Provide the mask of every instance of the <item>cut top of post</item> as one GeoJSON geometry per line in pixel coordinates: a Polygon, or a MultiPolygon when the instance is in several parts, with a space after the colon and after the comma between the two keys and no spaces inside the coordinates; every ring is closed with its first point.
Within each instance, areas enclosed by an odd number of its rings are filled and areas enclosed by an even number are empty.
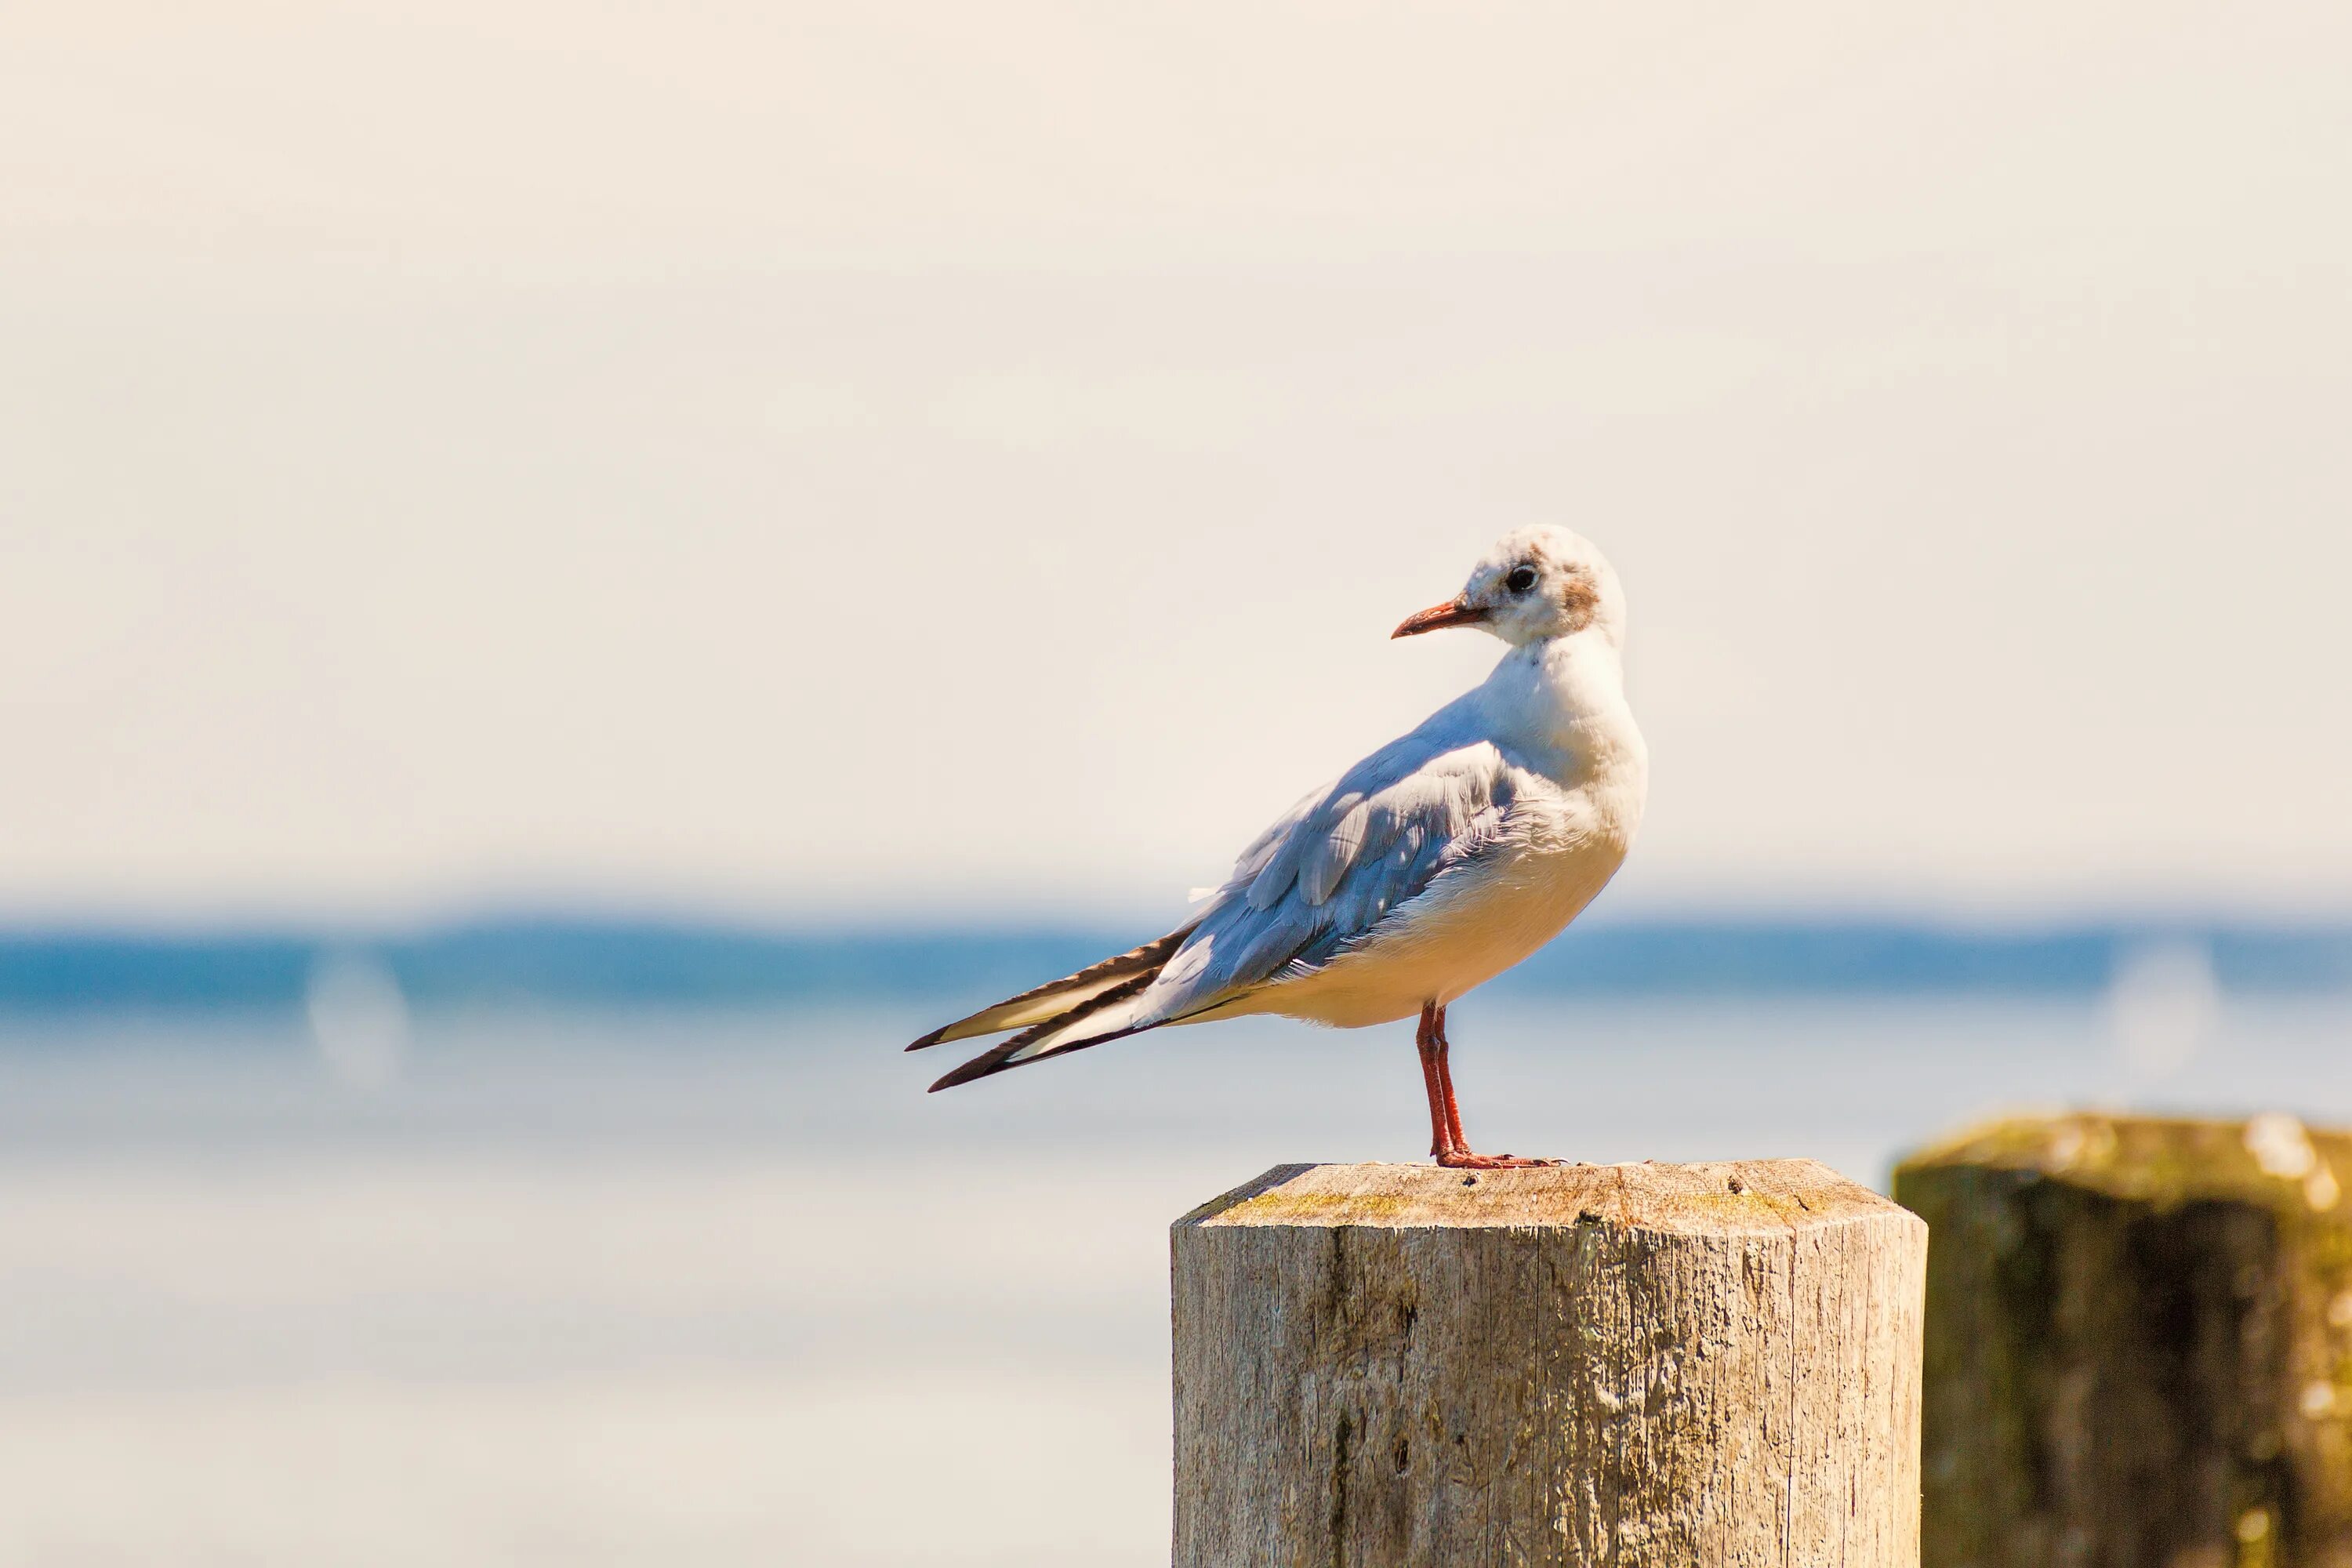
{"type": "Polygon", "coordinates": [[[2273,1112],[2241,1122],[2082,1113],[2049,1117],[2021,1116],[1982,1125],[1906,1159],[1896,1173],[1898,1191],[1932,1177],[1938,1170],[1988,1169],[2053,1180],[2114,1197],[2170,1209],[2189,1202],[2227,1198],[2281,1212],[2338,1213],[2352,1174],[2352,1133],[2308,1127],[2292,1116],[2273,1112]]]}
{"type": "Polygon", "coordinates": [[[1602,1226],[1683,1234],[1777,1233],[1905,1214],[1891,1202],[1813,1161],[1802,1159],[1692,1163],[1580,1164],[1475,1172],[1404,1163],[1293,1164],[1277,1167],[1182,1216],[1174,1228],[1244,1226],[1496,1227],[1602,1226]]]}

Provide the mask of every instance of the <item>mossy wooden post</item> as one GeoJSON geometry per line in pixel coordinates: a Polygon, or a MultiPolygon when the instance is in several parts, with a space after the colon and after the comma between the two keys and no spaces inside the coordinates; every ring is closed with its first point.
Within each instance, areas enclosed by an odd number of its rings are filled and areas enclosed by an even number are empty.
{"type": "Polygon", "coordinates": [[[2340,1184],[2352,1181],[2352,1136],[2308,1131],[2284,1115],[2229,1122],[2076,1116],[2005,1121],[1917,1155],[1897,1169],[1895,1194],[1931,1226],[1925,1427],[1925,1562],[1937,1568],[2341,1568],[2352,1563],[2352,1208],[2340,1184]]]}
{"type": "Polygon", "coordinates": [[[1475,1174],[1422,1165],[1283,1166],[1187,1215],[1173,1226],[1177,1568],[1485,1568],[1495,1565],[1911,1568],[1917,1563],[1918,1363],[1927,1232],[1913,1215],[1809,1161],[1569,1167],[1475,1174]]]}

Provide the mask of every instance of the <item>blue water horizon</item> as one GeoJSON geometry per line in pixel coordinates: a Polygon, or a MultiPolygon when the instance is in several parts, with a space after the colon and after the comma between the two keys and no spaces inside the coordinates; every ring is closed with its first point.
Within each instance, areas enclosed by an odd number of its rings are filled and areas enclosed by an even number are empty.
{"type": "MultiPolygon", "coordinates": [[[[1157,932],[1100,920],[992,925],[875,923],[848,929],[707,919],[522,912],[375,930],[295,923],[191,930],[119,926],[0,928],[0,1011],[35,1014],[93,1009],[262,1008],[299,1005],[321,961],[355,955],[383,968],[412,1005],[824,1004],[881,997],[975,1005],[1072,970],[1157,932]]],[[[2102,992],[2133,954],[2161,945],[2200,952],[2222,989],[2258,994],[2352,993],[2352,919],[2255,921],[2218,918],[2094,919],[2000,923],[1870,915],[1786,917],[1706,914],[1620,916],[1580,923],[1491,985],[1504,996],[1978,995],[2079,996],[2102,992]]]]}

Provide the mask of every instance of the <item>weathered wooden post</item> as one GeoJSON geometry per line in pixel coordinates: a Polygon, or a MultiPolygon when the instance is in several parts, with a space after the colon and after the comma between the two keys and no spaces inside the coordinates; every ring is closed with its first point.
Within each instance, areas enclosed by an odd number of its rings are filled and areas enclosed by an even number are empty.
{"type": "Polygon", "coordinates": [[[1172,1229],[1176,1439],[1176,1568],[1483,1568],[1502,1564],[1721,1568],[1749,1564],[1906,1568],[1917,1563],[1918,1378],[1927,1231],[1914,1216],[1810,1161],[1573,1166],[1471,1174],[1420,1165],[1284,1166],[1180,1219],[1172,1229]]]}
{"type": "Polygon", "coordinates": [[[1895,1192],[1932,1227],[1925,1389],[1925,1559],[1937,1568],[2337,1568],[2352,1563],[2352,1208],[2340,1184],[2352,1178],[2352,1135],[2310,1131],[2284,1115],[2230,1123],[2074,1115],[2001,1121],[1917,1155],[1897,1170],[1895,1192]]]}

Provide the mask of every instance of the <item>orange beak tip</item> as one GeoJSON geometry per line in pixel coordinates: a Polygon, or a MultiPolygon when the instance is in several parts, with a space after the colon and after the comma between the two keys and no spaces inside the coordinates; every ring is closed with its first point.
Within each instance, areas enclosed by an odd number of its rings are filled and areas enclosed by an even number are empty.
{"type": "Polygon", "coordinates": [[[1401,623],[1391,634],[1391,640],[1417,635],[1448,626],[1475,624],[1486,618],[1485,611],[1456,599],[1418,612],[1401,623]]]}

